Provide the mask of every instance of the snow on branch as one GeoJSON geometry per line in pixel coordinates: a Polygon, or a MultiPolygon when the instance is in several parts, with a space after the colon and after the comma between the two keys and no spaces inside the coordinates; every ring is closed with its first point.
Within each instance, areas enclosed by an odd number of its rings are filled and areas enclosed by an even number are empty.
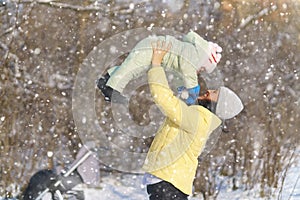
{"type": "MultiPolygon", "coordinates": [[[[122,5],[114,6],[115,7],[108,6],[104,4],[98,5],[90,5],[86,6],[67,4],[69,3],[64,3],[54,0],[12,0],[13,2],[21,4],[42,4],[47,5],[58,8],[63,9],[70,9],[76,11],[92,11],[111,12],[116,12],[129,13],[133,11],[133,10],[128,3],[122,5]]],[[[139,4],[143,4],[142,0],[139,4]]]]}
{"type": "Polygon", "coordinates": [[[246,19],[242,19],[242,21],[240,25],[239,24],[239,28],[243,28],[247,26],[248,24],[254,20],[267,15],[275,11],[276,9],[277,11],[277,7],[278,6],[274,5],[270,8],[265,8],[260,11],[257,13],[253,15],[248,16],[246,19]]]}
{"type": "Polygon", "coordinates": [[[38,4],[44,4],[59,8],[68,9],[70,9],[78,11],[99,11],[103,10],[103,7],[98,6],[94,5],[90,6],[81,6],[64,3],[59,2],[54,0],[13,0],[13,2],[23,4],[33,3],[38,4]]]}

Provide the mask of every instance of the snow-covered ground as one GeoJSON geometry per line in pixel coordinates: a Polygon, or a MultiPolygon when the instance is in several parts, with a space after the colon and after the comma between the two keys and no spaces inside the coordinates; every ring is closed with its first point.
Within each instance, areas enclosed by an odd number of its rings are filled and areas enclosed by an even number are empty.
{"type": "MultiPolygon", "coordinates": [[[[142,184],[143,175],[122,175],[118,177],[114,176],[109,176],[103,177],[100,185],[96,188],[89,188],[85,186],[79,186],[75,189],[84,191],[85,200],[112,200],[148,200],[146,189],[142,184]]],[[[297,163],[290,168],[287,172],[283,185],[281,193],[280,189],[274,190],[274,195],[272,199],[285,200],[300,200],[300,158],[297,163]]],[[[233,191],[226,187],[222,187],[216,199],[227,200],[260,200],[259,193],[259,186],[251,191],[247,191],[237,190],[233,191]]],[[[200,200],[204,199],[200,196],[196,197],[191,197],[190,200],[200,200]]],[[[7,200],[9,199],[1,198],[0,196],[0,200],[7,200]]]]}
{"type": "MultiPolygon", "coordinates": [[[[103,179],[103,183],[101,184],[101,188],[97,189],[84,189],[85,193],[86,200],[107,200],[111,199],[118,200],[147,200],[147,194],[146,190],[141,183],[142,183],[142,176],[130,175],[126,175],[121,178],[117,179],[113,179],[108,177],[103,179]]],[[[282,192],[278,190],[274,191],[274,199],[285,200],[300,200],[300,159],[297,166],[296,164],[288,170],[286,178],[284,182],[282,192]],[[281,195],[278,197],[279,193],[281,195]]],[[[250,191],[242,191],[240,190],[232,191],[225,187],[223,187],[218,195],[217,199],[226,200],[256,200],[263,199],[259,197],[259,192],[258,187],[250,191]]],[[[201,197],[193,197],[189,200],[199,200],[204,199],[201,197]]]]}

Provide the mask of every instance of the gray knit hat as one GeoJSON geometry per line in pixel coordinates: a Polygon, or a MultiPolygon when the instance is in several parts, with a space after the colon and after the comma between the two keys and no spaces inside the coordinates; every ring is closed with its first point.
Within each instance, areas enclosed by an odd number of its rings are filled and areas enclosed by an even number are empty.
{"type": "Polygon", "coordinates": [[[241,100],[233,91],[226,87],[220,87],[219,91],[219,95],[217,104],[216,109],[216,115],[220,117],[222,119],[229,119],[234,117],[240,113],[243,109],[244,107],[241,100]]]}

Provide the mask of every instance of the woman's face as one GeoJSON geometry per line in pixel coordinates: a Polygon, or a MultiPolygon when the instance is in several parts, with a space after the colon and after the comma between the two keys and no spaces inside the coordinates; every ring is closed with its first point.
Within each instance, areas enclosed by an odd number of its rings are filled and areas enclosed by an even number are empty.
{"type": "Polygon", "coordinates": [[[201,73],[206,71],[205,67],[201,66],[203,67],[200,67],[197,71],[197,75],[201,74],[201,73]]]}
{"type": "Polygon", "coordinates": [[[215,102],[217,102],[219,93],[219,90],[207,90],[205,94],[202,95],[197,99],[202,100],[209,100],[215,102]]]}

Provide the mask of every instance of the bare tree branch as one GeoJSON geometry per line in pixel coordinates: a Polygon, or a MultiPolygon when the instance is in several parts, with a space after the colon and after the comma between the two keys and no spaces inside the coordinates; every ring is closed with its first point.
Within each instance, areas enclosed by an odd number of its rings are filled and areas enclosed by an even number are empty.
{"type": "Polygon", "coordinates": [[[254,20],[258,19],[259,18],[267,15],[275,11],[276,9],[277,11],[277,5],[276,7],[275,5],[270,8],[265,8],[263,9],[259,12],[253,15],[248,16],[247,18],[242,20],[241,25],[240,23],[239,28],[245,28],[248,24],[254,20]]]}
{"type": "Polygon", "coordinates": [[[18,77],[20,76],[20,72],[18,62],[19,64],[19,57],[15,54],[9,52],[9,47],[5,44],[0,41],[0,48],[2,48],[5,52],[3,58],[3,60],[6,60],[12,58],[14,61],[15,72],[15,76],[18,77]]]}
{"type": "MultiPolygon", "coordinates": [[[[104,4],[99,5],[91,5],[85,6],[75,5],[64,3],[59,2],[54,0],[12,0],[12,2],[14,2],[24,4],[30,4],[32,3],[43,4],[58,8],[63,9],[70,9],[76,11],[92,11],[111,12],[122,12],[122,14],[129,13],[131,13],[133,10],[134,9],[130,7],[128,3],[120,5],[117,5],[113,7],[108,6],[104,4]]],[[[143,4],[142,0],[139,4],[143,4]]]]}
{"type": "Polygon", "coordinates": [[[15,26],[11,27],[6,30],[2,33],[0,34],[0,38],[1,37],[9,33],[14,32],[12,31],[16,28],[14,27],[15,26]]]}

